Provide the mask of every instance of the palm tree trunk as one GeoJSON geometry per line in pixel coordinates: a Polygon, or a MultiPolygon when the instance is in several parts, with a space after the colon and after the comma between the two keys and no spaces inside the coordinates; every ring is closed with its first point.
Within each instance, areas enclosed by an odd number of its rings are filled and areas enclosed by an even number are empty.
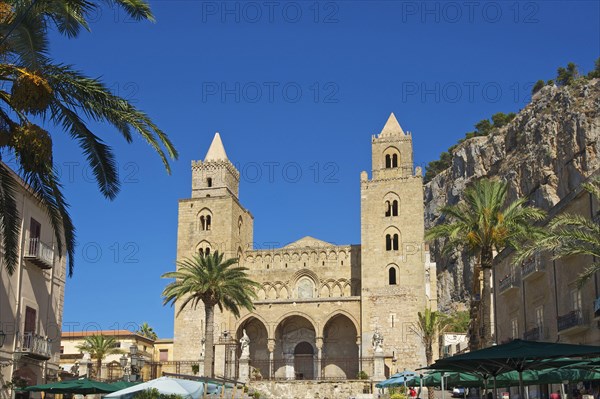
{"type": "Polygon", "coordinates": [[[214,305],[209,304],[205,304],[205,337],[204,372],[204,377],[214,377],[213,369],[214,349],[214,305]]]}
{"type": "MultiPolygon", "coordinates": [[[[426,347],[426,361],[428,366],[432,364],[433,362],[433,353],[432,342],[430,342],[426,347]]],[[[433,387],[429,387],[428,390],[428,399],[435,399],[435,393],[433,387]]]]}
{"type": "Polygon", "coordinates": [[[482,348],[488,347],[492,345],[492,330],[491,314],[492,308],[491,304],[492,300],[491,285],[492,266],[493,258],[493,253],[491,248],[482,250],[481,257],[481,264],[483,271],[483,281],[482,304],[482,320],[483,334],[481,334],[482,348]]]}
{"type": "Polygon", "coordinates": [[[96,375],[96,379],[99,381],[100,381],[102,376],[101,375],[102,359],[103,358],[99,357],[96,362],[97,371],[96,375]]]}

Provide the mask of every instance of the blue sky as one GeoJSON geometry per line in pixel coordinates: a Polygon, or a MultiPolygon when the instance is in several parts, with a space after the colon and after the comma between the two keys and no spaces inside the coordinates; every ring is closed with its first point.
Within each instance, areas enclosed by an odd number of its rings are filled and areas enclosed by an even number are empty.
{"type": "Polygon", "coordinates": [[[405,131],[413,132],[415,164],[424,166],[457,141],[480,120],[498,112],[518,112],[528,101],[532,83],[539,79],[554,79],[557,67],[572,61],[587,73],[600,53],[600,7],[597,1],[467,2],[359,1],[229,2],[168,0],[151,2],[157,23],[128,21],[123,12],[106,7],[93,16],[92,31],[72,40],[53,35],[52,56],[102,80],[116,92],[147,112],[172,139],[181,155],[169,177],[157,157],[141,139],[128,146],[113,129],[94,125],[96,132],[115,148],[123,189],[115,201],[106,201],[99,193],[79,149],[61,131],[53,131],[56,166],[60,169],[78,234],[75,276],[67,282],[63,330],[131,328],[146,320],[163,338],[173,335],[173,309],[162,306],[160,294],[166,283],[158,276],[175,268],[178,199],[191,196],[191,161],[203,158],[215,132],[221,133],[228,155],[241,171],[240,200],[253,214],[256,247],[274,242],[284,245],[307,234],[337,244],[360,243],[359,173],[371,168],[370,137],[381,130],[390,112],[394,112],[405,131]]]}

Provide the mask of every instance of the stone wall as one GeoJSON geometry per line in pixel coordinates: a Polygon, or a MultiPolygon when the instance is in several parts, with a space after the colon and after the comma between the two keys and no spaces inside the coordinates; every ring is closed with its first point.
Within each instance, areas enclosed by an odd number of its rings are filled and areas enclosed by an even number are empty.
{"type": "Polygon", "coordinates": [[[255,390],[261,393],[261,397],[272,399],[346,399],[352,398],[359,399],[373,398],[371,383],[370,381],[275,381],[252,381],[249,385],[250,390],[255,390]]]}

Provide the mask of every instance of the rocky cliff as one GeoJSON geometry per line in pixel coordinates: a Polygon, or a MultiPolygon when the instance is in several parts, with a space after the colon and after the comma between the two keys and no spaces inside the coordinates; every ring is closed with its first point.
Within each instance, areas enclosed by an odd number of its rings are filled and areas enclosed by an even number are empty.
{"type": "MultiPolygon", "coordinates": [[[[524,196],[529,198],[533,204],[544,209],[549,209],[580,184],[591,173],[600,167],[599,147],[600,125],[600,79],[580,80],[569,87],[546,86],[533,96],[532,101],[507,125],[484,137],[475,137],[460,144],[453,152],[452,166],[435,177],[425,186],[425,218],[426,228],[436,224],[440,215],[440,208],[447,204],[457,203],[465,187],[470,181],[484,177],[500,178],[509,182],[509,200],[524,196]]],[[[432,255],[437,263],[438,279],[438,296],[440,308],[445,310],[460,302],[467,303],[472,282],[473,261],[467,257],[453,258],[442,257],[440,245],[432,245],[432,255]]]]}

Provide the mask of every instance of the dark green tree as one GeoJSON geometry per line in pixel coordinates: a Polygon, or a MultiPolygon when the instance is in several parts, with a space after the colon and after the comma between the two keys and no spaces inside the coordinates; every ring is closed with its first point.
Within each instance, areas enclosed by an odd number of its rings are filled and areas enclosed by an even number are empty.
{"type": "MultiPolygon", "coordinates": [[[[441,223],[428,230],[425,236],[426,240],[444,239],[445,243],[443,253],[447,255],[457,250],[462,251],[475,257],[483,272],[483,289],[480,309],[477,301],[471,301],[471,315],[479,315],[481,310],[482,316],[482,324],[484,331],[481,341],[482,346],[491,346],[491,290],[490,283],[494,252],[498,252],[508,246],[517,247],[519,243],[534,236],[538,230],[533,226],[533,222],[544,218],[544,212],[537,208],[526,206],[526,199],[519,199],[507,204],[507,193],[508,185],[502,182],[483,179],[476,182],[464,191],[464,200],[456,205],[449,205],[442,208],[442,214],[441,223]]],[[[479,275],[476,269],[475,276],[479,275]]]]}
{"type": "Polygon", "coordinates": [[[560,67],[557,70],[557,76],[556,81],[559,86],[566,86],[571,85],[574,81],[579,75],[578,68],[574,63],[570,62],[566,68],[560,67]]]}
{"type": "Polygon", "coordinates": [[[164,304],[174,305],[178,300],[180,304],[177,314],[188,306],[195,308],[203,302],[205,313],[205,336],[206,342],[204,364],[204,375],[213,378],[214,371],[212,367],[214,355],[213,345],[214,339],[214,309],[217,305],[221,311],[225,309],[231,312],[235,317],[239,317],[241,307],[250,310],[254,309],[253,301],[256,297],[255,288],[261,286],[249,278],[245,267],[235,266],[239,261],[235,258],[224,260],[221,253],[217,251],[209,255],[195,256],[179,262],[177,271],[163,274],[163,278],[175,278],[174,282],[169,283],[162,293],[164,304]]]}

